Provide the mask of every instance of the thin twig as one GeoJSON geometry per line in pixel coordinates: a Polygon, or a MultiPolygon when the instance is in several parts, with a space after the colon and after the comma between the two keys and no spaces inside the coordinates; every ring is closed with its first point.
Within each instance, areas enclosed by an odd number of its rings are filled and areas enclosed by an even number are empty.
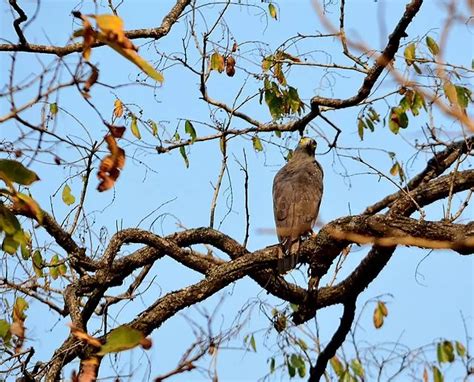
{"type": "Polygon", "coordinates": [[[227,159],[226,150],[227,142],[224,136],[221,140],[221,149],[223,158],[222,159],[221,166],[216,185],[214,188],[214,191],[210,209],[210,221],[209,225],[212,229],[214,226],[214,222],[215,210],[217,205],[217,201],[221,186],[223,177],[227,168],[227,159]]]}

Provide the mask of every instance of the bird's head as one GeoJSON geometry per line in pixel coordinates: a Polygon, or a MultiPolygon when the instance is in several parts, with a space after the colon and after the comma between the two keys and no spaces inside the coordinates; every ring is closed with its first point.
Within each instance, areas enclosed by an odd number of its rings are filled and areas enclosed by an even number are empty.
{"type": "Polygon", "coordinates": [[[316,141],[314,139],[307,137],[302,137],[299,142],[295,152],[300,152],[310,156],[314,157],[317,145],[316,141]]]}

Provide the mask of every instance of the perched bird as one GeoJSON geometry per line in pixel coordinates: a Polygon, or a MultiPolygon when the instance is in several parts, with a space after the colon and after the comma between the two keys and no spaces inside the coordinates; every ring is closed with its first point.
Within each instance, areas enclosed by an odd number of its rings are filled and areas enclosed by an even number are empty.
{"type": "Polygon", "coordinates": [[[277,234],[282,250],[282,257],[278,263],[278,272],[284,273],[295,267],[298,260],[298,254],[301,238],[312,233],[312,228],[316,221],[318,215],[323,192],[323,171],[320,165],[315,159],[316,141],[310,138],[302,137],[290,160],[279,170],[274,179],[273,186],[273,193],[274,215],[277,234]]]}

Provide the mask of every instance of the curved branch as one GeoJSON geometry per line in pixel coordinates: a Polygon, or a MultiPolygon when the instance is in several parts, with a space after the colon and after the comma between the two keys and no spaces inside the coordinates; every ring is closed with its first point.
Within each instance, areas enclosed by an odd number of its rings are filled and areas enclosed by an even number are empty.
{"type": "MultiPolygon", "coordinates": [[[[150,38],[157,40],[167,35],[172,27],[177,21],[183,12],[186,6],[190,4],[192,0],[177,0],[175,4],[167,15],[164,17],[160,26],[156,28],[149,28],[126,31],[125,34],[129,39],[150,38]]],[[[59,57],[63,57],[72,53],[83,51],[83,43],[74,43],[62,47],[58,46],[34,44],[27,44],[21,43],[19,44],[0,44],[0,51],[37,53],[57,55],[59,57]]],[[[98,42],[91,47],[99,47],[104,45],[104,43],[98,42]]]]}
{"type": "Polygon", "coordinates": [[[406,36],[406,30],[421,7],[423,0],[412,0],[406,7],[404,14],[389,37],[388,43],[382,53],[377,59],[375,63],[370,69],[356,95],[346,99],[327,98],[316,96],[311,99],[311,105],[330,107],[338,109],[355,105],[367,98],[376,82],[385,68],[393,59],[400,45],[400,40],[406,36]]]}
{"type": "MultiPolygon", "coordinates": [[[[474,141],[474,135],[463,140],[455,142],[446,147],[443,151],[435,154],[428,162],[424,170],[409,181],[408,184],[404,187],[404,191],[409,191],[414,189],[420,185],[427,182],[440,175],[447,169],[463,154],[468,153],[473,149],[474,141]]],[[[366,208],[363,214],[371,214],[379,212],[388,206],[393,202],[405,194],[403,191],[399,191],[387,196],[378,202],[366,208]]]]}
{"type": "Polygon", "coordinates": [[[310,368],[310,376],[309,381],[319,381],[324,373],[328,362],[335,355],[337,350],[343,343],[351,327],[355,317],[356,299],[350,299],[344,303],[344,309],[340,324],[330,341],[325,348],[319,355],[315,366],[310,368]]]}

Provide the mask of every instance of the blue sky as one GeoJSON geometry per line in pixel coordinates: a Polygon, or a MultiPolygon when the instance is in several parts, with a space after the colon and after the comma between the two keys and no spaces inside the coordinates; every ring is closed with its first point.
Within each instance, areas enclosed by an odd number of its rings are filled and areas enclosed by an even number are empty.
{"type": "MultiPolygon", "coordinates": [[[[195,145],[188,150],[190,166],[187,170],[178,152],[158,155],[152,147],[160,143],[142,127],[142,142],[137,142],[128,130],[122,144],[128,156],[125,168],[114,190],[101,194],[95,191],[96,180],[92,178],[86,209],[95,230],[105,227],[110,237],[117,227],[136,227],[154,208],[167,203],[139,225],[151,229],[158,234],[167,234],[177,230],[208,225],[212,193],[220,165],[219,143],[211,142],[195,145]]],[[[364,301],[382,295],[389,308],[389,316],[383,329],[375,330],[371,322],[373,306],[369,305],[361,320],[360,339],[371,343],[399,341],[414,348],[440,338],[465,341],[462,315],[470,325],[473,321],[473,259],[444,251],[431,252],[399,247],[387,267],[359,298],[360,308],[364,301]]],[[[320,214],[320,224],[361,210],[397,188],[387,180],[367,173],[367,168],[344,156],[361,153],[366,161],[387,174],[393,162],[385,151],[394,151],[410,177],[423,167],[424,153],[417,162],[412,160],[413,152],[407,143],[423,138],[418,126],[426,121],[425,115],[413,120],[406,132],[396,136],[381,126],[361,142],[357,134],[356,119],[359,108],[325,113],[343,132],[338,142],[341,151],[317,156],[325,171],[325,192],[320,214]]],[[[92,100],[106,117],[111,114],[116,95],[136,113],[141,107],[144,119],[153,119],[171,136],[176,128],[184,136],[184,120],[209,121],[209,108],[199,99],[198,78],[178,65],[164,70],[165,84],[156,88],[133,85],[139,70],[109,48],[103,47],[93,51],[91,61],[99,67],[101,83],[131,84],[114,90],[97,86],[91,91],[92,100]]],[[[225,217],[220,230],[239,240],[244,238],[243,177],[235,158],[243,162],[243,149],[248,157],[251,232],[248,248],[254,250],[274,243],[271,186],[274,175],[284,162],[284,140],[262,135],[266,151],[255,153],[249,137],[232,140],[229,144],[229,177],[225,177],[216,215],[217,224],[225,217]],[[229,213],[226,203],[231,201],[232,207],[229,213]]],[[[310,1],[278,1],[279,21],[266,20],[258,8],[234,7],[225,18],[241,50],[253,49],[253,63],[237,61],[237,74],[232,79],[211,73],[209,88],[210,96],[230,103],[246,78],[250,94],[259,84],[241,70],[247,65],[256,71],[260,52],[271,52],[290,35],[324,32],[310,1]],[[268,45],[244,44],[244,41],[266,41],[268,45]]],[[[249,301],[255,302],[250,321],[232,346],[242,346],[244,335],[256,331],[257,353],[234,350],[221,351],[217,357],[220,380],[254,380],[268,372],[267,358],[273,354],[262,344],[275,339],[275,332],[266,340],[268,321],[259,308],[260,304],[276,305],[282,303],[265,294],[251,279],[243,279],[201,305],[212,311],[222,295],[226,296],[217,316],[214,330],[232,325],[239,310],[249,301]]],[[[140,350],[121,354],[120,359],[131,360],[142,367],[151,364],[151,377],[173,368],[186,347],[194,340],[183,314],[202,322],[196,308],[189,308],[153,333],[154,348],[144,354],[140,350]]],[[[383,29],[390,32],[404,8],[404,2],[359,0],[347,3],[346,34],[378,49],[384,45],[383,29]]],[[[76,2],[43,1],[37,20],[27,29],[26,35],[31,43],[65,44],[78,26],[69,14],[76,2]]],[[[132,303],[115,309],[118,322],[125,323],[159,295],[199,281],[200,277],[169,260],[161,260],[154,267],[149,291],[132,303]]],[[[307,101],[315,94],[342,98],[352,95],[363,77],[350,71],[340,76],[325,76],[317,69],[309,71],[305,67],[292,69],[288,82],[298,88],[302,99],[307,101]]],[[[85,130],[97,141],[105,134],[105,128],[74,89],[61,91],[57,104],[78,118],[83,127],[62,110],[53,122],[57,130],[78,142],[85,137],[85,130]]],[[[61,167],[35,162],[31,166],[43,180],[31,188],[33,195],[47,211],[52,204],[60,222],[71,209],[62,204],[60,191],[50,200],[51,195],[67,182],[78,197],[81,184],[76,168],[61,167]]],[[[27,323],[31,343],[38,346],[37,358],[45,358],[67,335],[66,320],[57,321],[46,309],[33,302],[27,323]]],[[[118,8],[127,29],[156,26],[173,2],[133,1],[118,8]]],[[[409,39],[429,33],[436,39],[445,16],[439,1],[427,1],[408,31],[409,39]]],[[[466,44],[473,36],[465,26],[453,28],[445,56],[460,65],[470,66],[472,54],[466,44]]],[[[328,39],[303,43],[295,53],[310,52],[316,61],[347,63],[337,55],[339,42],[328,39]]],[[[318,312],[321,337],[327,342],[339,322],[340,306],[318,312]]],[[[181,49],[181,40],[186,26],[182,23],[156,44],[157,50],[171,55],[181,49]]],[[[55,58],[21,54],[17,58],[16,76],[21,79],[37,69],[38,62],[48,63],[55,58]]],[[[307,133],[319,140],[318,154],[327,150],[321,135],[332,138],[334,131],[321,120],[307,133]]],[[[4,39],[15,39],[6,2],[1,4],[1,34],[4,39]]],[[[352,251],[339,276],[347,275],[367,252],[368,246],[352,251]]],[[[256,101],[244,108],[246,112],[263,121],[271,120],[267,108],[256,101]]],[[[80,158],[80,152],[59,146],[55,154],[68,159],[80,158]]],[[[156,61],[154,46],[144,45],[139,54],[156,61]]],[[[442,206],[430,207],[427,219],[438,220],[442,206]]],[[[0,56],[1,71],[5,74],[11,62],[3,52],[0,56]]],[[[2,126],[8,139],[18,133],[12,123],[2,126]]],[[[206,11],[206,22],[212,23],[220,7],[206,11]]],[[[210,130],[200,123],[194,122],[198,135],[210,134],[210,130]]],[[[38,107],[24,114],[33,120],[39,120],[38,107]]],[[[337,7],[331,7],[327,16],[337,23],[337,7]]],[[[378,90],[380,95],[387,90],[391,82],[387,79],[378,90]]],[[[72,55],[64,59],[73,68],[78,56],[72,55]]],[[[83,13],[94,12],[90,4],[81,4],[83,13]]],[[[232,127],[245,128],[246,124],[235,119],[232,127]]],[[[4,100],[0,99],[1,114],[8,110],[4,100]]],[[[291,148],[298,137],[295,132],[288,143],[291,148]]],[[[173,380],[192,380],[189,375],[181,375],[173,380]]],[[[473,210],[470,206],[465,215],[471,221],[473,210]]],[[[440,116],[441,125],[450,126],[450,122],[440,116]]],[[[452,126],[452,135],[459,136],[459,129],[452,126]]],[[[34,93],[26,91],[23,96],[26,101],[34,93]]],[[[52,157],[44,155],[42,159],[51,163],[52,157]]],[[[33,3],[26,3],[25,9],[28,13],[33,3]]],[[[302,274],[289,275],[301,281],[302,274]]],[[[198,58],[191,48],[190,59],[198,58]]],[[[196,373],[193,380],[203,380],[196,373]]],[[[100,323],[92,321],[91,328],[100,323]]],[[[224,118],[221,112],[215,118],[224,118]]],[[[102,376],[108,375],[105,367],[102,376]]]]}

